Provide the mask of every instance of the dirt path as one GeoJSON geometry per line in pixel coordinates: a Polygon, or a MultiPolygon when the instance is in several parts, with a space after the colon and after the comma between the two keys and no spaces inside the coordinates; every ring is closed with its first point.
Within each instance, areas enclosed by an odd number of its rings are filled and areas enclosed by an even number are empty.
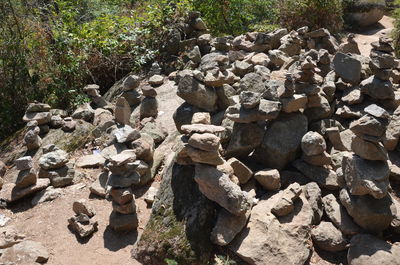
{"type": "MultiPolygon", "coordinates": [[[[132,259],[131,251],[144,229],[149,219],[151,212],[143,198],[150,185],[134,190],[139,223],[138,231],[127,233],[117,233],[108,227],[109,217],[112,210],[111,202],[105,199],[91,196],[89,188],[100,172],[100,169],[85,170],[76,169],[85,173],[86,177],[76,181],[76,184],[62,189],[62,195],[51,202],[47,202],[31,207],[31,197],[11,205],[8,209],[0,209],[0,214],[3,214],[11,219],[7,225],[12,225],[28,239],[40,242],[47,248],[50,254],[48,265],[76,265],[80,264],[89,265],[101,264],[118,265],[141,265],[138,261],[132,259]],[[74,201],[85,198],[96,211],[95,218],[98,222],[98,230],[89,240],[79,240],[68,228],[68,218],[73,217],[72,205],[74,201]]],[[[184,101],[176,96],[176,87],[173,82],[166,79],[166,83],[158,88],[158,96],[160,113],[156,121],[166,128],[169,133],[173,133],[176,129],[172,117],[175,110],[184,101]]],[[[15,168],[10,168],[4,181],[13,182],[17,172],[15,168]]],[[[71,160],[75,159],[89,150],[80,150],[72,154],[71,160]]],[[[157,178],[150,186],[158,188],[161,181],[157,178]]],[[[20,146],[20,139],[16,141],[16,146],[20,146]]]]}
{"type": "Polygon", "coordinates": [[[379,40],[379,37],[384,36],[389,36],[394,27],[394,19],[385,15],[378,23],[369,27],[364,28],[358,31],[355,31],[355,39],[358,43],[361,54],[365,56],[369,56],[371,49],[371,43],[379,40]]]}
{"type": "MultiPolygon", "coordinates": [[[[30,206],[30,199],[25,200],[14,205],[9,209],[0,211],[12,220],[6,225],[12,225],[28,239],[40,242],[47,248],[50,254],[48,265],[76,265],[80,264],[91,265],[102,263],[102,264],[119,265],[140,265],[140,263],[130,258],[132,247],[142,232],[147,222],[150,215],[151,209],[147,207],[143,197],[148,187],[135,190],[136,203],[139,220],[139,225],[138,232],[122,233],[116,233],[108,227],[108,219],[112,209],[111,202],[104,199],[90,196],[89,186],[92,182],[86,178],[77,184],[64,188],[61,196],[53,201],[40,204],[34,207],[30,206]],[[72,203],[79,199],[86,199],[93,207],[96,211],[95,219],[99,222],[98,230],[89,240],[79,240],[67,227],[68,224],[67,219],[73,216],[72,203]]],[[[99,173],[95,170],[91,170],[86,173],[91,177],[95,177],[99,173]]],[[[158,183],[154,183],[153,186],[158,186],[158,183]]]]}

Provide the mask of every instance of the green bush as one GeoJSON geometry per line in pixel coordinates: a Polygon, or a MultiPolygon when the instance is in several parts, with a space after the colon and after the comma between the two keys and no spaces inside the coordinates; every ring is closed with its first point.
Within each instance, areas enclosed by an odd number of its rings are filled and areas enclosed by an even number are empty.
{"type": "Polygon", "coordinates": [[[22,126],[21,119],[28,102],[35,100],[48,103],[55,108],[71,109],[88,100],[81,92],[82,87],[88,83],[98,83],[104,92],[127,73],[139,70],[158,56],[158,51],[170,23],[183,16],[180,12],[189,10],[187,1],[148,0],[137,3],[133,0],[5,0],[0,2],[0,72],[0,79],[2,83],[0,109],[0,140],[22,126]]]}
{"type": "Polygon", "coordinates": [[[277,0],[193,0],[192,5],[193,9],[200,11],[207,24],[213,33],[217,35],[223,35],[227,34],[236,35],[251,31],[268,31],[276,28],[278,19],[276,5],[277,0]]]}
{"type": "Polygon", "coordinates": [[[335,33],[339,32],[343,26],[343,11],[342,0],[283,0],[279,2],[279,16],[281,25],[290,29],[296,29],[306,25],[312,30],[320,28],[326,28],[332,32],[335,33]]]}

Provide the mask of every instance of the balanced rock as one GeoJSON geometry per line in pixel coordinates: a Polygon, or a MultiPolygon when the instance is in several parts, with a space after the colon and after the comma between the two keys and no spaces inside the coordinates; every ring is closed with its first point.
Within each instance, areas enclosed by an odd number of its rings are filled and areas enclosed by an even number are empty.
{"type": "Polygon", "coordinates": [[[227,210],[231,213],[238,216],[242,215],[251,208],[252,203],[247,193],[242,191],[239,186],[233,183],[229,178],[229,176],[220,171],[214,167],[206,165],[200,164],[196,164],[195,169],[195,181],[198,183],[200,191],[209,199],[216,202],[227,210]]]}

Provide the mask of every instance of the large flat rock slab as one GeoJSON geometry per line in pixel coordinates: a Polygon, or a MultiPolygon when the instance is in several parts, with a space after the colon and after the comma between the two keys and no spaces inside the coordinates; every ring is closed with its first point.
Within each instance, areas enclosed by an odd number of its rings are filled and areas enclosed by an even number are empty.
{"type": "Polygon", "coordinates": [[[13,202],[30,195],[42,190],[46,188],[50,185],[50,180],[48,179],[38,179],[36,184],[25,188],[17,188],[15,184],[13,183],[9,183],[5,184],[0,192],[0,199],[5,201],[8,203],[13,202]]]}

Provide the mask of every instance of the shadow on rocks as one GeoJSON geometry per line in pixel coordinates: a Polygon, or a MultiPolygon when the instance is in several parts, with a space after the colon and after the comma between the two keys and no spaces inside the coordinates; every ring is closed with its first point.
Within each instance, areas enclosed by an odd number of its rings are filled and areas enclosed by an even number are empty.
{"type": "Polygon", "coordinates": [[[104,243],[104,247],[108,249],[109,250],[114,252],[124,248],[129,245],[131,246],[134,245],[138,238],[138,233],[135,229],[135,231],[125,232],[116,232],[109,226],[108,225],[103,234],[104,243]]]}

